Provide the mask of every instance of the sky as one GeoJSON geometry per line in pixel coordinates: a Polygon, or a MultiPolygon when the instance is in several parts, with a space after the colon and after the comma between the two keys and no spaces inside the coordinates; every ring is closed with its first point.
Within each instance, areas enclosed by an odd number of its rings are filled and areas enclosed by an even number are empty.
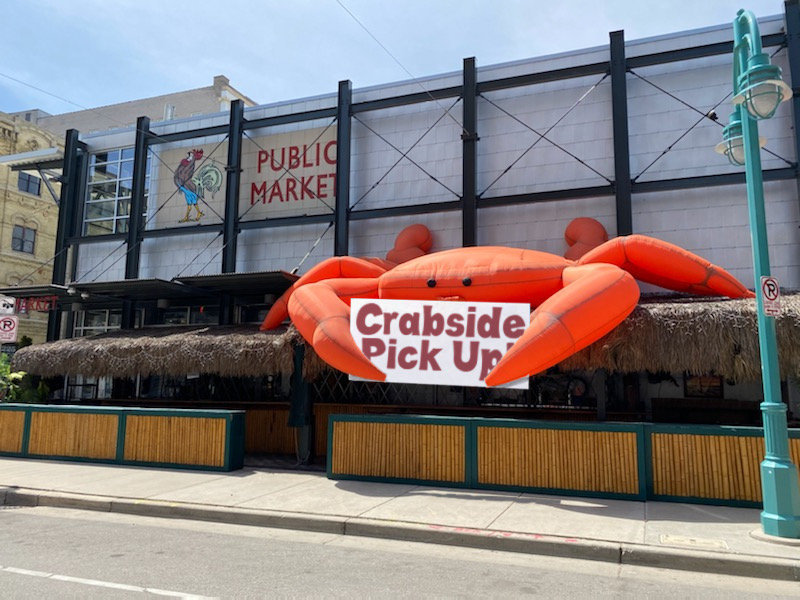
{"type": "MultiPolygon", "coordinates": [[[[336,92],[338,80],[350,79],[356,88],[461,70],[463,58],[475,56],[478,67],[606,44],[609,31],[624,29],[626,41],[732,22],[740,3],[730,0],[674,0],[666,3],[643,0],[566,0],[542,2],[535,0],[228,0],[5,0],[1,6],[5,25],[0,42],[0,111],[13,112],[36,108],[56,114],[212,85],[214,75],[225,74],[238,91],[263,104],[336,92]]],[[[760,17],[784,13],[783,0],[749,0],[746,7],[760,17]]]]}

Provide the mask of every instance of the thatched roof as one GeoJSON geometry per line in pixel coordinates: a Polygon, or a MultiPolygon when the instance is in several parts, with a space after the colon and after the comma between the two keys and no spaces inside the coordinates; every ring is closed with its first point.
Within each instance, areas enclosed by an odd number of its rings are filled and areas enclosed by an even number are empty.
{"type": "Polygon", "coordinates": [[[108,375],[125,377],[140,374],[184,375],[190,373],[212,373],[227,376],[255,376],[273,373],[291,373],[293,369],[292,346],[302,341],[295,328],[279,333],[259,332],[257,324],[231,326],[179,327],[161,327],[133,330],[121,330],[99,335],[68,339],[26,347],[17,351],[12,359],[13,368],[44,376],[67,375],[103,376],[108,375]]]}
{"type": "MultiPolygon", "coordinates": [[[[126,376],[156,374],[212,373],[229,376],[256,376],[272,373],[290,374],[293,370],[292,346],[303,341],[292,326],[283,333],[265,333],[252,326],[186,328],[182,327],[141,329],[59,341],[20,349],[13,357],[13,368],[47,376],[69,374],[126,376]]],[[[602,339],[560,364],[561,368],[588,370],[602,368],[617,372],[656,371],[702,373],[714,372],[734,381],[754,381],[761,376],[754,300],[731,300],[657,297],[643,300],[626,321],[602,339]]],[[[781,375],[800,378],[800,294],[782,296],[783,314],[776,319],[781,375]]],[[[308,379],[314,379],[330,368],[307,347],[303,372],[308,379]]]]}

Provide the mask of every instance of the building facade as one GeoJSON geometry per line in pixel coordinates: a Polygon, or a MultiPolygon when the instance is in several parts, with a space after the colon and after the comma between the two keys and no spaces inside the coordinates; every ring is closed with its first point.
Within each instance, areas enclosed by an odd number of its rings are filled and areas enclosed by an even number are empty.
{"type": "MultiPolygon", "coordinates": [[[[14,171],[7,164],[0,164],[0,280],[3,286],[45,284],[50,282],[52,275],[51,260],[54,254],[58,210],[57,197],[50,193],[48,182],[55,195],[60,191],[60,184],[56,180],[44,182],[42,173],[35,169],[14,171]]],[[[0,113],[0,157],[59,147],[63,141],[62,137],[31,123],[19,121],[4,113],[0,113]]],[[[35,343],[45,342],[47,329],[47,312],[25,310],[20,313],[18,337],[27,336],[35,343]]]]}
{"type": "MultiPolygon", "coordinates": [[[[637,41],[625,41],[623,32],[611,32],[608,46],[484,67],[469,57],[454,73],[360,89],[345,80],[330,94],[260,107],[234,101],[229,111],[156,123],[143,115],[133,127],[91,133],[95,125],[68,131],[65,146],[65,178],[53,283],[65,290],[59,312],[51,314],[50,333],[53,338],[154,325],[257,323],[282,289],[274,284],[276,274],[300,274],[333,255],[384,256],[401,228],[419,221],[434,233],[434,251],[473,245],[495,245],[536,249],[563,255],[566,224],[578,216],[600,220],[611,236],[638,233],[669,241],[726,268],[749,288],[754,287],[744,173],[714,152],[729,110],[732,34],[729,24],[637,41]]],[[[800,289],[800,202],[798,198],[798,110],[785,102],[760,131],[769,140],[762,154],[773,273],[785,289],[800,289]]],[[[800,78],[798,3],[789,1],[785,15],[761,20],[764,47],[789,82],[800,78]]],[[[718,383],[731,396],[756,402],[758,382],[718,383]]],[[[642,396],[664,395],[664,378],[641,379],[642,396]]],[[[681,396],[683,373],[673,373],[668,394],[681,396]]],[[[643,292],[660,291],[643,283],[643,292]]]]}

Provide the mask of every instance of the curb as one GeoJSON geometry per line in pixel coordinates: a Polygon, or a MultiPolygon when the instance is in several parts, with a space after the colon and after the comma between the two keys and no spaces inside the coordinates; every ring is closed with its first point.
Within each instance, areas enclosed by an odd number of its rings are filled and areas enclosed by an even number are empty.
{"type": "Polygon", "coordinates": [[[0,489],[0,505],[33,507],[40,506],[75,509],[275,528],[426,543],[608,562],[624,565],[652,567],[719,574],[796,581],[800,581],[800,560],[760,556],[678,549],[580,538],[571,538],[547,535],[362,518],[199,505],[187,503],[86,495],[70,493],[10,488],[0,489]]]}

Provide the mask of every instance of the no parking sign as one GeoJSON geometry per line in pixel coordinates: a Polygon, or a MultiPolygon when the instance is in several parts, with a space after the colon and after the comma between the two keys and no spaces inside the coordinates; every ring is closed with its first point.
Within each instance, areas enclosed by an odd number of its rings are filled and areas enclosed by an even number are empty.
{"type": "Polygon", "coordinates": [[[781,312],[780,297],[780,289],[779,284],[776,278],[771,276],[761,276],[761,292],[764,310],[765,315],[775,317],[780,316],[781,312]]]}
{"type": "Polygon", "coordinates": [[[18,333],[18,316],[14,315],[6,315],[4,316],[0,316],[0,342],[16,342],[18,333]]]}

